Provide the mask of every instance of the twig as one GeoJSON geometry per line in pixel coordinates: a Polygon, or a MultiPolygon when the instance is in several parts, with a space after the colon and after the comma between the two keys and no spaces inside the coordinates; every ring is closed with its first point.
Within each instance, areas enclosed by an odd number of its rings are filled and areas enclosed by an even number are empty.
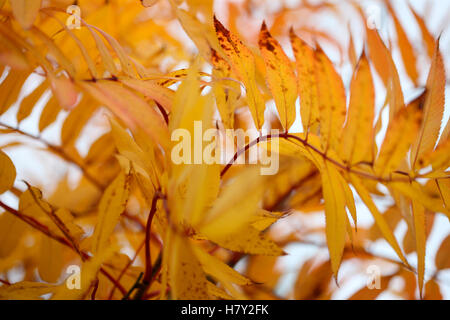
{"type": "MultiPolygon", "coordinates": [[[[0,206],[4,209],[17,217],[35,229],[41,232],[51,238],[68,247],[80,255],[82,261],[90,260],[90,256],[86,252],[82,251],[78,252],[68,240],[55,234],[46,226],[42,224],[38,221],[32,217],[28,216],[17,210],[10,207],[1,201],[0,202],[0,206]]],[[[123,294],[127,294],[125,288],[119,283],[101,266],[100,272],[107,277],[110,281],[114,283],[123,294]]]]}
{"type": "Polygon", "coordinates": [[[102,190],[106,187],[103,184],[90,174],[84,164],[73,157],[69,154],[62,148],[47,141],[41,137],[26,132],[18,128],[13,127],[2,122],[0,122],[0,126],[1,126],[31,139],[38,141],[46,145],[47,148],[64,160],[69,163],[76,165],[82,172],[85,177],[94,185],[100,190],[102,190]]]}
{"type": "Polygon", "coordinates": [[[258,144],[260,142],[268,141],[268,140],[276,138],[284,139],[288,141],[290,139],[295,140],[303,145],[304,147],[308,148],[321,156],[325,160],[330,162],[341,169],[349,173],[352,173],[363,177],[369,179],[381,182],[392,182],[396,181],[403,182],[409,182],[416,179],[408,175],[408,179],[399,179],[385,178],[377,176],[361,171],[353,169],[328,156],[327,154],[321,151],[312,145],[308,143],[308,141],[294,135],[286,133],[282,133],[280,134],[270,134],[258,137],[258,138],[252,141],[243,148],[237,151],[232,159],[226,165],[221,172],[221,176],[222,178],[225,174],[239,157],[243,153],[253,146],[258,144]]]}

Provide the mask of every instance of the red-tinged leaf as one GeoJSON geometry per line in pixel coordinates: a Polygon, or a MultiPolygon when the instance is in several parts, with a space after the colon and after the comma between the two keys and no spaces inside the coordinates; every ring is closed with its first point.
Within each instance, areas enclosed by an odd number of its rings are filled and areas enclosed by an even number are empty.
{"type": "Polygon", "coordinates": [[[80,83],[80,86],[92,95],[99,102],[106,105],[109,109],[132,129],[140,129],[147,133],[153,140],[165,148],[167,147],[169,142],[168,137],[168,129],[161,115],[157,111],[138,96],[129,90],[114,82],[102,81],[98,81],[94,83],[80,83]]]}
{"type": "Polygon", "coordinates": [[[256,83],[255,68],[255,59],[252,53],[241,41],[238,37],[229,31],[214,17],[214,23],[219,43],[230,61],[233,71],[243,83],[246,89],[247,99],[252,116],[256,126],[259,130],[261,128],[264,122],[264,116],[265,104],[256,83]]]}
{"type": "Polygon", "coordinates": [[[61,107],[67,110],[71,110],[76,104],[78,99],[78,92],[73,82],[69,79],[64,76],[57,77],[53,76],[49,76],[51,85],[51,88],[54,95],[58,100],[61,107]]]}

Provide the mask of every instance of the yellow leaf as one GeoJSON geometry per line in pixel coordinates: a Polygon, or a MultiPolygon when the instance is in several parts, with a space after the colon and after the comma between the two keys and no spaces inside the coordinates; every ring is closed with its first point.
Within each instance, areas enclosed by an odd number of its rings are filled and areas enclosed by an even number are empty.
{"type": "Polygon", "coordinates": [[[142,5],[145,7],[150,7],[156,4],[159,0],[141,0],[142,5]]]}
{"type": "Polygon", "coordinates": [[[369,64],[369,63],[364,53],[357,66],[352,79],[350,93],[351,91],[347,122],[343,132],[341,144],[341,156],[350,166],[362,162],[366,162],[371,163],[373,159],[372,146],[374,138],[374,130],[373,126],[375,101],[375,92],[369,64]]]}
{"type": "MultiPolygon", "coordinates": [[[[71,111],[65,120],[61,129],[61,142],[65,145],[69,145],[76,141],[85,125],[93,115],[98,106],[95,102],[91,97],[84,97],[77,106],[73,109],[71,111]]],[[[55,98],[55,103],[59,104],[58,99],[55,98]]]]}
{"type": "Polygon", "coordinates": [[[380,76],[388,92],[390,108],[390,120],[392,121],[398,112],[404,108],[404,98],[400,83],[399,75],[390,52],[383,42],[378,33],[377,30],[373,30],[366,27],[367,41],[371,60],[377,72],[380,76]]]}
{"type": "Polygon", "coordinates": [[[373,300],[377,299],[378,296],[388,288],[390,281],[392,278],[392,276],[384,276],[379,279],[380,285],[379,289],[377,288],[371,288],[367,286],[366,286],[355,293],[348,299],[351,300],[373,300]]]}
{"type": "MultiPolygon", "coordinates": [[[[32,27],[30,31],[39,39],[46,48],[51,56],[53,56],[69,75],[72,79],[75,76],[76,72],[75,66],[71,62],[66,56],[60,47],[56,45],[55,41],[40,29],[36,27],[32,27]]],[[[54,78],[56,78],[49,66],[45,70],[54,78]]]]}
{"type": "Polygon", "coordinates": [[[249,225],[257,211],[257,207],[262,195],[264,184],[257,168],[252,170],[247,170],[239,175],[231,184],[225,187],[219,197],[214,203],[210,211],[206,214],[204,219],[197,228],[199,232],[207,237],[213,237],[217,239],[228,236],[240,230],[244,227],[249,225]]]}
{"type": "Polygon", "coordinates": [[[0,299],[17,300],[36,300],[41,299],[42,295],[54,292],[56,288],[55,286],[36,282],[23,281],[9,285],[1,286],[0,289],[0,299]]]}
{"type": "Polygon", "coordinates": [[[0,194],[1,194],[8,190],[13,186],[16,176],[16,170],[14,165],[10,158],[2,151],[0,149],[0,194]]]}
{"type": "Polygon", "coordinates": [[[133,169],[137,172],[141,172],[141,170],[145,170],[144,171],[143,175],[151,179],[154,188],[157,184],[157,177],[158,173],[157,169],[155,165],[155,160],[152,153],[148,152],[144,152],[129,133],[115,120],[112,118],[108,120],[110,120],[111,130],[111,134],[113,138],[115,146],[120,154],[133,163],[133,169]]]}
{"type": "Polygon", "coordinates": [[[211,52],[210,47],[217,51],[219,48],[218,42],[211,24],[204,23],[198,20],[196,16],[192,13],[175,6],[173,6],[176,15],[182,27],[198,48],[199,54],[203,56],[206,61],[210,61],[211,52]]]}
{"type": "Polygon", "coordinates": [[[425,291],[423,298],[423,299],[428,300],[443,300],[443,296],[442,296],[440,287],[438,283],[434,280],[430,280],[426,282],[424,291],[425,291]]]}
{"type": "Polygon", "coordinates": [[[230,61],[233,72],[236,74],[243,83],[247,91],[247,99],[252,116],[257,129],[261,129],[264,122],[264,117],[265,103],[257,86],[255,76],[255,59],[252,53],[241,41],[238,37],[229,31],[214,17],[214,24],[219,43],[230,61]]]}
{"type": "MultiPolygon", "coordinates": [[[[349,186],[347,182],[341,174],[338,175],[338,176],[344,196],[346,205],[350,213],[354,223],[355,227],[356,230],[357,228],[357,215],[355,201],[353,195],[353,193],[349,186]]],[[[352,235],[351,228],[348,227],[349,235],[352,241],[352,235]]]]}
{"type": "Polygon", "coordinates": [[[419,293],[422,298],[423,290],[424,279],[425,267],[426,241],[425,215],[425,208],[420,204],[416,201],[412,200],[412,209],[414,221],[414,226],[416,243],[416,247],[418,263],[418,271],[419,293]]]}
{"type": "Polygon", "coordinates": [[[41,98],[43,94],[48,88],[48,82],[44,80],[40,85],[32,91],[29,95],[24,98],[20,104],[18,111],[16,115],[17,122],[19,123],[24,119],[30,115],[39,99],[41,98]]]}
{"type": "Polygon", "coordinates": [[[280,119],[285,131],[287,132],[295,120],[295,102],[297,98],[297,91],[295,74],[292,70],[290,61],[279,44],[271,35],[264,22],[263,21],[259,37],[259,47],[266,66],[266,80],[270,89],[278,111],[280,119]]]}
{"type": "Polygon", "coordinates": [[[422,38],[425,43],[427,49],[427,53],[429,58],[432,59],[435,51],[435,40],[433,36],[430,32],[423,18],[419,16],[419,14],[414,10],[410,4],[408,4],[409,7],[414,16],[415,19],[420,29],[422,34],[422,38]]]}
{"type": "Polygon", "coordinates": [[[79,226],[74,223],[74,218],[69,210],[62,208],[56,209],[43,199],[41,191],[37,188],[27,184],[28,188],[25,192],[20,195],[19,200],[19,210],[29,216],[36,218],[48,227],[53,232],[67,239],[78,252],[79,250],[79,242],[84,232],[79,226]]]}
{"type": "Polygon", "coordinates": [[[7,257],[16,249],[20,242],[24,234],[27,229],[27,224],[9,212],[5,212],[0,215],[0,243],[2,244],[0,247],[0,258],[3,259],[7,257]]]}
{"type": "Polygon", "coordinates": [[[120,82],[133,89],[143,94],[147,97],[152,99],[159,103],[166,111],[166,112],[170,112],[172,109],[172,102],[174,98],[174,92],[171,90],[160,85],[153,81],[146,81],[129,78],[123,78],[125,77],[119,79],[120,82]]]}
{"type": "Polygon", "coordinates": [[[198,247],[193,247],[195,253],[205,272],[209,274],[222,283],[232,283],[240,285],[250,285],[254,283],[251,280],[242,275],[217,258],[209,254],[202,249],[198,247]]]}
{"type": "Polygon", "coordinates": [[[220,288],[219,288],[210,282],[209,281],[207,282],[208,290],[209,294],[219,298],[221,299],[230,300],[234,300],[235,298],[231,296],[230,295],[220,288]]]}
{"type": "Polygon", "coordinates": [[[391,15],[392,16],[397,35],[397,40],[400,51],[405,68],[407,73],[416,86],[417,86],[418,79],[419,75],[417,69],[417,61],[413,46],[412,45],[407,36],[405,31],[402,26],[396,14],[389,1],[385,0],[385,4],[386,4],[391,15]]]}
{"type": "Polygon", "coordinates": [[[1,42],[0,51],[0,65],[4,65],[0,67],[0,72],[3,73],[3,66],[9,66],[15,70],[26,70],[30,67],[26,57],[24,53],[22,52],[22,48],[6,37],[0,34],[0,44],[1,42]]]}
{"type": "Polygon", "coordinates": [[[77,242],[81,239],[84,234],[83,229],[74,222],[74,217],[70,211],[64,208],[60,208],[53,212],[52,213],[52,219],[55,223],[66,236],[73,241],[77,242]]]}
{"type": "Polygon", "coordinates": [[[53,95],[46,104],[40,116],[39,123],[39,131],[41,132],[47,128],[50,125],[56,121],[58,115],[61,110],[59,103],[53,95]]]}
{"type": "Polygon", "coordinates": [[[106,248],[93,257],[83,263],[80,267],[80,274],[72,274],[71,277],[80,276],[79,282],[80,288],[69,288],[68,284],[74,280],[68,278],[59,286],[54,289],[55,293],[52,297],[52,300],[78,300],[86,298],[88,291],[92,288],[102,264],[111,257],[116,248],[114,246],[106,248]]]}
{"type": "Polygon", "coordinates": [[[433,212],[439,213],[441,212],[445,214],[450,218],[450,209],[445,208],[440,198],[435,198],[430,196],[425,193],[420,184],[416,184],[412,185],[406,182],[393,182],[389,185],[399,192],[413,201],[416,201],[422,205],[427,209],[433,212]]]}
{"type": "Polygon", "coordinates": [[[41,5],[41,0],[10,0],[14,16],[20,24],[24,29],[29,29],[33,24],[39,12],[41,5]]]}
{"type": "Polygon", "coordinates": [[[383,236],[389,244],[394,250],[399,258],[405,265],[409,265],[396,239],[385,218],[379,211],[369,193],[361,182],[360,178],[352,174],[350,177],[352,183],[360,197],[372,214],[376,224],[381,232],[383,236]]]}
{"type": "Polygon", "coordinates": [[[434,152],[430,152],[426,154],[423,154],[421,158],[419,159],[417,163],[419,166],[424,168],[431,165],[434,170],[432,173],[434,173],[440,169],[444,170],[448,168],[448,164],[450,163],[450,139],[448,139],[443,142],[439,144],[434,152]]]}
{"type": "Polygon", "coordinates": [[[67,110],[72,109],[75,105],[77,101],[78,97],[78,93],[75,86],[72,81],[64,76],[55,77],[49,75],[50,82],[51,84],[51,88],[54,95],[58,100],[61,107],[67,110]]]}
{"type": "Polygon", "coordinates": [[[24,83],[29,75],[27,72],[19,71],[15,70],[11,70],[8,74],[6,78],[0,83],[0,115],[9,110],[17,99],[24,83]]]}
{"type": "Polygon", "coordinates": [[[316,53],[319,65],[318,66],[318,76],[319,92],[320,92],[319,99],[320,136],[323,149],[328,150],[330,147],[337,151],[339,146],[346,114],[346,98],[344,86],[341,77],[336,71],[332,63],[320,47],[319,47],[316,53]]]}
{"type": "Polygon", "coordinates": [[[114,82],[102,81],[98,81],[94,83],[80,83],[80,85],[100,103],[104,104],[133,130],[140,128],[150,136],[155,142],[160,143],[165,149],[169,143],[167,127],[161,115],[149,105],[141,98],[129,90],[114,82]],[[134,108],[128,108],[131,104],[134,108]]]}
{"type": "Polygon", "coordinates": [[[98,32],[104,37],[116,53],[122,67],[122,71],[128,76],[134,78],[136,77],[136,73],[134,69],[134,65],[131,59],[128,57],[123,48],[116,39],[99,28],[95,26],[90,25],[86,25],[89,27],[96,30],[98,32]]]}
{"type": "Polygon", "coordinates": [[[37,266],[39,273],[40,278],[46,282],[53,283],[57,282],[60,276],[62,269],[64,265],[63,256],[65,246],[53,239],[52,239],[45,235],[41,235],[41,240],[39,254],[39,261],[37,266]]]}
{"type": "Polygon", "coordinates": [[[445,100],[445,87],[446,81],[445,72],[445,68],[442,56],[439,50],[439,40],[437,40],[435,48],[436,47],[426,86],[425,104],[423,107],[423,118],[422,123],[417,140],[413,144],[411,152],[411,161],[413,169],[416,163],[416,162],[421,156],[426,154],[433,150],[439,135],[444,110],[445,100]]]}
{"type": "Polygon", "coordinates": [[[225,128],[234,128],[234,113],[240,93],[240,85],[238,82],[231,80],[232,74],[231,68],[226,60],[219,56],[218,52],[211,48],[211,61],[214,67],[212,73],[215,80],[213,84],[213,89],[216,100],[217,107],[221,116],[222,121],[224,124],[225,128]]]}
{"type": "Polygon", "coordinates": [[[174,234],[171,242],[168,261],[169,271],[169,281],[171,289],[172,298],[176,300],[204,300],[209,298],[207,281],[201,265],[194,253],[188,240],[176,234],[174,234]]]}
{"type": "Polygon", "coordinates": [[[251,224],[252,227],[258,230],[263,231],[270,227],[273,224],[280,219],[284,217],[285,213],[283,212],[271,212],[264,210],[260,210],[259,209],[257,214],[254,218],[251,224]]]}
{"type": "Polygon", "coordinates": [[[213,202],[217,197],[220,186],[220,166],[215,164],[208,165],[204,164],[202,165],[194,165],[187,169],[188,175],[189,175],[186,196],[182,204],[183,207],[182,212],[182,217],[190,224],[194,226],[201,222],[205,217],[205,213],[210,207],[213,202]]]}
{"type": "Polygon", "coordinates": [[[439,270],[443,269],[447,269],[450,268],[450,257],[448,253],[450,252],[450,236],[449,234],[442,242],[436,254],[435,261],[436,268],[439,270]]]}
{"type": "Polygon", "coordinates": [[[207,238],[211,241],[223,247],[232,251],[255,255],[279,256],[284,254],[283,250],[274,242],[269,237],[252,227],[246,227],[238,231],[238,232],[220,237],[216,237],[215,234],[209,234],[207,238]]]}
{"type": "Polygon", "coordinates": [[[88,29],[96,44],[96,46],[101,56],[103,64],[104,64],[106,70],[110,72],[111,76],[115,76],[118,72],[116,66],[112,57],[110,53],[105,44],[98,34],[94,30],[91,26],[87,25],[86,25],[88,29]]]}
{"type": "Polygon", "coordinates": [[[93,235],[92,250],[95,253],[103,251],[108,245],[108,241],[122,213],[124,212],[128,198],[130,179],[129,173],[121,172],[113,182],[108,187],[101,198],[98,210],[98,221],[93,235]]]}
{"type": "Polygon", "coordinates": [[[319,122],[319,98],[317,61],[314,49],[309,46],[301,39],[297,37],[292,29],[290,31],[290,39],[296,61],[297,81],[298,90],[300,97],[300,112],[304,131],[309,133],[310,129],[313,133],[317,133],[316,128],[319,122]]]}
{"type": "Polygon", "coordinates": [[[400,111],[389,125],[383,142],[380,149],[380,152],[374,166],[375,172],[379,173],[383,176],[390,173],[394,170],[398,169],[401,163],[405,158],[410,146],[416,135],[420,125],[421,115],[415,104],[411,104],[408,108],[405,108],[400,111]],[[409,134],[405,134],[406,131],[409,134]]]}
{"type": "Polygon", "coordinates": [[[345,245],[346,226],[347,214],[345,208],[345,197],[340,183],[339,172],[331,165],[324,163],[321,170],[323,187],[322,187],[325,206],[326,228],[326,235],[332,268],[336,281],[338,276],[338,271],[340,266],[345,245]]]}

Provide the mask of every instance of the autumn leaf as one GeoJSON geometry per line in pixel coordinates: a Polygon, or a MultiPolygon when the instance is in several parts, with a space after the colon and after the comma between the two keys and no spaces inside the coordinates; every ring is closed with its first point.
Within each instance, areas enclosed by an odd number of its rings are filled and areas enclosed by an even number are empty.
{"type": "Polygon", "coordinates": [[[318,71],[316,54],[314,49],[307,45],[304,41],[297,37],[292,29],[290,29],[290,38],[296,61],[298,91],[300,96],[300,111],[304,130],[309,131],[311,127],[313,132],[317,130],[313,129],[318,125],[319,119],[319,106],[318,71]]]}
{"type": "Polygon", "coordinates": [[[335,69],[332,63],[323,50],[319,47],[316,51],[316,55],[318,62],[318,88],[319,92],[322,92],[319,97],[320,139],[321,137],[322,147],[326,150],[330,147],[337,150],[342,133],[342,128],[344,124],[347,110],[346,107],[346,98],[344,86],[341,78],[335,69]]]}
{"type": "Polygon", "coordinates": [[[17,20],[21,25],[25,29],[29,29],[32,25],[37,17],[39,10],[41,6],[41,0],[33,0],[29,1],[21,0],[17,0],[11,1],[11,4],[14,15],[17,20]]]}
{"type": "Polygon", "coordinates": [[[418,258],[418,271],[419,291],[421,298],[423,294],[424,279],[425,267],[426,242],[425,221],[425,208],[414,200],[412,203],[412,208],[414,219],[414,223],[416,242],[416,247],[418,258]]]}
{"type": "Polygon", "coordinates": [[[385,299],[448,299],[444,273],[449,269],[450,173],[450,123],[445,116],[448,49],[433,33],[445,34],[449,26],[432,24],[443,5],[438,2],[421,7],[406,5],[412,19],[403,19],[391,0],[369,8],[359,1],[306,1],[277,6],[266,1],[152,0],[79,1],[68,7],[66,1],[0,0],[0,299],[109,300],[190,300],[385,299]],[[379,22],[372,9],[384,8],[388,14],[379,22]]]}
{"type": "Polygon", "coordinates": [[[347,161],[349,165],[365,162],[371,163],[373,159],[372,147],[369,141],[373,140],[374,131],[373,127],[374,117],[374,103],[375,93],[369,63],[364,53],[359,61],[352,79],[350,101],[347,121],[343,133],[341,147],[341,155],[343,159],[347,161]]]}
{"type": "Polygon", "coordinates": [[[239,38],[228,30],[214,17],[214,24],[219,43],[229,60],[233,71],[243,83],[246,89],[247,99],[254,122],[257,128],[260,129],[264,122],[264,115],[265,105],[256,83],[255,72],[255,59],[251,51],[243,44],[239,38]]]}
{"type": "Polygon", "coordinates": [[[11,188],[15,180],[16,176],[16,170],[14,166],[14,165],[10,159],[4,152],[0,150],[0,182],[1,180],[0,187],[0,193],[3,193],[11,188]]]}
{"type": "Polygon", "coordinates": [[[99,219],[93,235],[92,247],[94,253],[100,252],[107,248],[110,235],[112,234],[121,214],[123,213],[128,199],[129,189],[129,173],[121,172],[115,180],[108,186],[103,195],[99,205],[99,219]]]}
{"type": "Polygon", "coordinates": [[[450,236],[447,236],[441,244],[441,245],[436,255],[435,262],[437,268],[440,269],[445,269],[450,268],[450,260],[447,254],[448,250],[450,246],[450,236]]]}
{"type": "Polygon", "coordinates": [[[388,49],[381,38],[377,30],[374,30],[366,27],[367,40],[370,57],[374,66],[381,78],[388,92],[387,92],[390,109],[390,119],[393,119],[398,112],[404,108],[404,98],[399,76],[398,71],[391,55],[388,49]]]}
{"type": "Polygon", "coordinates": [[[270,34],[264,21],[259,36],[259,45],[266,67],[266,79],[275,101],[279,115],[285,131],[288,131],[295,120],[295,101],[297,98],[296,80],[295,75],[291,67],[290,61],[279,44],[270,34]]]}
{"type": "Polygon", "coordinates": [[[434,149],[440,130],[444,110],[445,96],[445,69],[442,56],[439,50],[439,40],[437,40],[435,47],[435,51],[427,82],[425,101],[423,108],[423,118],[419,134],[413,145],[411,153],[411,161],[413,168],[415,165],[417,160],[421,158],[422,155],[431,151],[434,149]]]}
{"type": "Polygon", "coordinates": [[[397,39],[398,44],[402,57],[402,59],[406,69],[406,71],[413,82],[417,85],[418,78],[419,76],[417,68],[417,61],[415,52],[412,44],[408,38],[405,31],[389,1],[385,1],[389,11],[393,18],[398,40],[397,39]]]}
{"type": "Polygon", "coordinates": [[[169,273],[169,279],[173,292],[174,299],[186,299],[199,300],[208,299],[209,295],[207,287],[207,281],[199,261],[185,239],[175,234],[172,242],[171,243],[171,248],[168,259],[168,263],[171,267],[169,273]],[[180,268],[173,267],[178,265],[183,266],[180,268]]]}

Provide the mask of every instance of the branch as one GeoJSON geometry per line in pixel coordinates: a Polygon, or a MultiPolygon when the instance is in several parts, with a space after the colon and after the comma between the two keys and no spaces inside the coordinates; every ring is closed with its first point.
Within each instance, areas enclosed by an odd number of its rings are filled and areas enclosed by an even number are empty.
{"type": "Polygon", "coordinates": [[[243,148],[237,151],[234,156],[227,164],[221,172],[221,176],[222,178],[242,153],[246,152],[250,148],[260,142],[267,141],[275,138],[284,139],[288,141],[291,139],[295,140],[300,143],[306,148],[308,148],[321,156],[323,159],[328,161],[346,172],[355,174],[368,179],[386,183],[387,182],[392,182],[396,181],[403,182],[410,182],[416,179],[406,174],[407,179],[399,179],[385,178],[377,176],[361,171],[353,169],[328,156],[327,154],[321,151],[312,145],[306,140],[291,134],[285,133],[279,134],[270,134],[259,137],[248,144],[243,148]]]}
{"type": "MultiPolygon", "coordinates": [[[[142,242],[136,250],[136,251],[133,257],[126,265],[121,271],[121,272],[116,280],[117,283],[119,283],[121,279],[130,266],[133,264],[137,257],[141,249],[144,247],[145,241],[142,241],[142,242]]],[[[111,300],[114,294],[115,290],[117,286],[115,285],[114,285],[110,292],[108,299],[109,300],[111,300]]]]}
{"type": "Polygon", "coordinates": [[[69,163],[76,165],[82,172],[85,177],[94,185],[99,189],[102,190],[106,187],[104,185],[90,174],[84,164],[73,157],[69,154],[62,148],[47,141],[41,137],[25,132],[18,128],[13,127],[4,123],[0,122],[0,126],[6,128],[29,138],[40,142],[46,145],[47,148],[64,160],[69,163]]]}
{"type": "Polygon", "coordinates": [[[152,200],[151,208],[149,213],[148,218],[146,225],[145,250],[145,272],[143,278],[142,283],[138,283],[133,286],[139,288],[134,298],[136,300],[140,300],[145,294],[147,290],[150,286],[153,279],[156,274],[156,266],[152,268],[150,244],[151,238],[151,227],[152,221],[157,209],[157,201],[164,196],[157,190],[152,200]]]}
{"type": "MultiPolygon", "coordinates": [[[[81,259],[83,262],[91,258],[86,252],[82,251],[78,251],[66,238],[59,236],[55,234],[46,226],[42,224],[38,221],[32,217],[26,215],[21,212],[10,207],[0,200],[0,206],[4,209],[17,217],[29,225],[33,228],[41,232],[51,238],[55,240],[79,254],[81,259]]],[[[125,288],[119,283],[101,266],[100,271],[103,275],[105,275],[123,294],[127,294],[125,288]]]]}

